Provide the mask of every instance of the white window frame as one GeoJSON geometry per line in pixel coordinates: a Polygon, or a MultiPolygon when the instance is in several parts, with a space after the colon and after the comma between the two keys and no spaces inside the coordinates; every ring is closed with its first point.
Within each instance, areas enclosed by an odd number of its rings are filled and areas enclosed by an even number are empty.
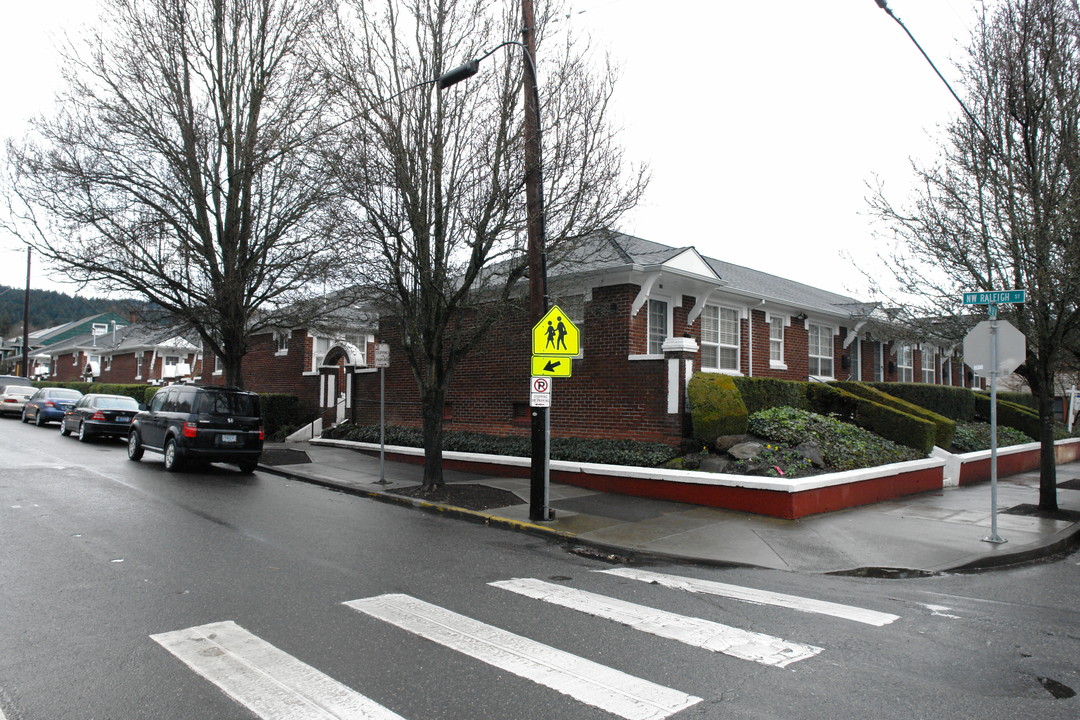
{"type": "Polygon", "coordinates": [[[103,357],[101,366],[102,372],[111,372],[112,360],[113,355],[109,355],[103,357]]]}
{"type": "Polygon", "coordinates": [[[768,314],[767,318],[769,329],[769,336],[770,368],[786,370],[787,366],[785,360],[784,351],[785,327],[789,324],[788,316],[768,314]],[[779,337],[774,336],[774,331],[779,327],[779,337]]]}
{"type": "Polygon", "coordinates": [[[933,346],[924,346],[921,346],[921,379],[924,384],[937,384],[936,360],[936,348],[933,346]],[[929,355],[929,369],[927,366],[928,353],[929,355]],[[929,381],[927,378],[929,372],[929,381]]]}
{"type": "Polygon", "coordinates": [[[666,298],[659,297],[648,299],[646,306],[647,315],[646,330],[646,354],[654,357],[663,355],[662,347],[665,340],[672,337],[672,303],[666,298]],[[654,330],[662,330],[663,337],[659,339],[659,346],[654,345],[654,330]],[[654,318],[662,317],[665,325],[661,328],[654,328],[654,318]],[[661,309],[657,306],[665,306],[661,309]]]}
{"type": "Polygon", "coordinates": [[[224,371],[222,358],[218,355],[214,353],[214,367],[212,373],[215,376],[222,376],[224,371]]]}
{"type": "Polygon", "coordinates": [[[289,345],[289,337],[290,333],[286,330],[280,330],[273,333],[275,345],[276,346],[275,353],[276,356],[288,355],[289,345]]]}
{"type": "Polygon", "coordinates": [[[312,340],[312,348],[310,369],[309,372],[316,374],[319,372],[320,364],[334,342],[334,338],[324,335],[313,335],[308,333],[312,340]],[[324,340],[327,344],[320,353],[319,344],[319,340],[324,340]]]}
{"type": "Polygon", "coordinates": [[[136,366],[135,379],[141,379],[143,374],[144,359],[144,353],[138,352],[134,354],[135,364],[136,366]]]}
{"type": "Polygon", "coordinates": [[[731,374],[740,374],[741,362],[741,326],[742,312],[737,308],[722,305],[706,304],[698,319],[700,327],[701,370],[731,374]],[[723,350],[734,351],[734,367],[726,367],[721,364],[721,354],[723,350]],[[734,335],[735,343],[731,345],[730,336],[725,339],[724,322],[731,323],[732,315],[734,320],[734,335]],[[707,352],[715,352],[715,359],[709,364],[706,360],[707,352]],[[710,322],[716,322],[715,330],[707,327],[710,322]],[[716,317],[709,317],[714,312],[716,317]]]}
{"type": "Polygon", "coordinates": [[[826,378],[835,378],[835,368],[836,362],[833,339],[836,334],[836,328],[819,323],[807,322],[808,338],[807,349],[808,357],[808,374],[813,377],[826,378]],[[813,354],[815,342],[820,345],[823,341],[821,336],[824,333],[824,343],[827,347],[817,349],[824,350],[829,354],[813,354]],[[828,361],[828,373],[822,372],[824,361],[828,361]],[[815,369],[814,363],[815,359],[817,364],[815,369]]]}
{"type": "Polygon", "coordinates": [[[897,350],[897,380],[900,382],[914,382],[913,365],[913,347],[908,344],[901,344],[897,350]]]}

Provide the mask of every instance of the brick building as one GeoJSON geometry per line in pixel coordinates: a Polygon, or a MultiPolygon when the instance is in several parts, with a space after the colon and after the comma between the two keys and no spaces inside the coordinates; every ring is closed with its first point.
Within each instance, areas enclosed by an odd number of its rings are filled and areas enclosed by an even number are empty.
{"type": "Polygon", "coordinates": [[[142,383],[157,385],[180,381],[191,381],[202,377],[202,353],[197,345],[189,339],[175,336],[159,327],[142,324],[123,325],[114,323],[48,346],[47,350],[51,372],[50,381],[86,381],[123,384],[142,383]]]}

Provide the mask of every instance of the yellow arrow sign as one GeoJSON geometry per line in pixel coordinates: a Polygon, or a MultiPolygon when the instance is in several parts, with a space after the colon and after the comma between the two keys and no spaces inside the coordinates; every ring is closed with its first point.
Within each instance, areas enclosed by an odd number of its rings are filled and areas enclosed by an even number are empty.
{"type": "Polygon", "coordinates": [[[532,355],[561,356],[575,356],[580,354],[580,331],[568,318],[565,312],[557,306],[553,306],[533,328],[532,333],[532,355]]]}
{"type": "Polygon", "coordinates": [[[572,365],[571,357],[540,356],[534,355],[531,359],[531,375],[536,376],[559,377],[571,377],[572,365]]]}

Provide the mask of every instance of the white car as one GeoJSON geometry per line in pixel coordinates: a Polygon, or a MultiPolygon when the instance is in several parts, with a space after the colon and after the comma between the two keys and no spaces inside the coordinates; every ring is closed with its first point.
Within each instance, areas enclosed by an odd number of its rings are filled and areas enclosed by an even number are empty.
{"type": "Polygon", "coordinates": [[[36,391],[36,388],[26,385],[5,385],[0,388],[0,415],[9,414],[21,415],[25,404],[36,391]]]}

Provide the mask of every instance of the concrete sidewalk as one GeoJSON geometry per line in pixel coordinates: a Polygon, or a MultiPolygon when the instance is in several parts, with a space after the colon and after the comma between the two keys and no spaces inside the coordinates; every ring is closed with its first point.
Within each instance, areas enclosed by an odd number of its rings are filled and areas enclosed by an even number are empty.
{"type": "MultiPolygon", "coordinates": [[[[423,469],[418,465],[386,462],[386,484],[379,484],[380,460],[355,450],[304,443],[266,445],[268,450],[303,450],[310,462],[259,466],[261,470],[358,494],[589,546],[617,555],[639,555],[710,564],[743,565],[812,573],[865,573],[885,576],[992,567],[1026,561],[1066,549],[1080,539],[1080,462],[1058,466],[1060,520],[1001,512],[1016,506],[1038,504],[1038,473],[1026,473],[998,480],[998,534],[1009,542],[998,545],[982,541],[991,531],[990,483],[926,493],[892,501],[794,520],[786,520],[693,505],[604,493],[555,483],[550,485],[550,503],[557,517],[548,523],[528,520],[529,481],[446,470],[446,483],[473,483],[506,489],[526,503],[484,511],[472,511],[395,495],[393,490],[420,484],[423,469]]],[[[274,452],[266,457],[294,454],[274,452]]]]}

